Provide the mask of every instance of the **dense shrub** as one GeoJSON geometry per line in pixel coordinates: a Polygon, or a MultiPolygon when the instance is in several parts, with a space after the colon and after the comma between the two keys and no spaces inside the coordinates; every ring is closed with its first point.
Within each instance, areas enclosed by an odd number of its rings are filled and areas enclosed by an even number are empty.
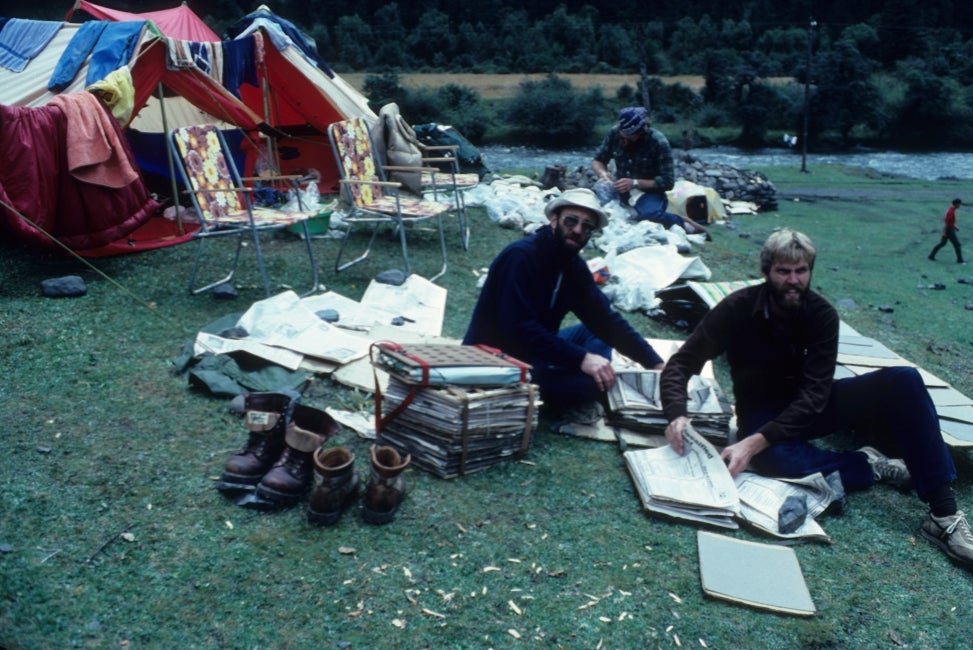
{"type": "Polygon", "coordinates": [[[760,147],[767,144],[766,139],[767,132],[774,122],[774,118],[781,114],[781,98],[771,86],[752,80],[748,80],[740,85],[736,111],[737,121],[742,128],[737,143],[743,147],[760,147]]]}
{"type": "Polygon", "coordinates": [[[437,89],[425,89],[411,90],[401,85],[399,75],[392,73],[386,73],[381,75],[370,75],[366,77],[363,86],[363,91],[372,107],[376,112],[387,103],[396,102],[402,115],[412,124],[433,123],[450,124],[474,143],[480,143],[490,121],[477,93],[470,88],[454,84],[448,84],[437,89]]]}
{"type": "Polygon", "coordinates": [[[587,140],[593,136],[595,120],[605,100],[600,90],[596,89],[585,93],[575,91],[570,82],[551,74],[541,81],[529,81],[521,83],[519,90],[504,113],[504,117],[515,134],[530,143],[548,146],[564,146],[587,140]]]}
{"type": "Polygon", "coordinates": [[[437,90],[437,96],[440,106],[440,118],[436,121],[451,125],[459,131],[468,139],[475,144],[481,143],[489,122],[486,112],[481,103],[478,93],[467,87],[455,84],[448,84],[437,90]]]}
{"type": "Polygon", "coordinates": [[[370,75],[365,78],[363,85],[363,92],[368,99],[374,110],[376,110],[385,104],[393,101],[401,103],[407,93],[406,89],[401,86],[399,75],[392,73],[387,73],[380,75],[370,75]]]}
{"type": "Polygon", "coordinates": [[[712,104],[706,104],[697,111],[694,116],[694,122],[703,127],[712,128],[718,128],[726,126],[732,122],[732,120],[726,109],[720,107],[712,104]]]}
{"type": "Polygon", "coordinates": [[[413,124],[418,124],[434,122],[445,122],[443,105],[436,89],[421,88],[416,90],[406,90],[399,101],[400,111],[407,121],[413,124]]]}

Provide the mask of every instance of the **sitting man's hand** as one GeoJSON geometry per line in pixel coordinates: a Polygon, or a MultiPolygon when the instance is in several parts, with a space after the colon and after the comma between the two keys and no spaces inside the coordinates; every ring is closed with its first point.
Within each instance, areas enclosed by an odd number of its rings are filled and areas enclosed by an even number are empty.
{"type": "Polygon", "coordinates": [[[752,457],[769,447],[769,444],[763,434],[758,432],[745,438],[734,444],[726,447],[721,453],[721,457],[727,465],[729,471],[731,476],[735,477],[747,468],[752,457]]]}
{"type": "Polygon", "coordinates": [[[674,451],[681,456],[684,454],[684,442],[683,433],[689,422],[689,418],[685,416],[679,416],[668,424],[665,430],[665,436],[668,442],[674,451]]]}
{"type": "Polygon", "coordinates": [[[590,376],[594,379],[599,390],[604,392],[611,389],[615,385],[616,375],[609,359],[599,355],[591,353],[587,353],[583,359],[581,365],[581,371],[590,376]]]}

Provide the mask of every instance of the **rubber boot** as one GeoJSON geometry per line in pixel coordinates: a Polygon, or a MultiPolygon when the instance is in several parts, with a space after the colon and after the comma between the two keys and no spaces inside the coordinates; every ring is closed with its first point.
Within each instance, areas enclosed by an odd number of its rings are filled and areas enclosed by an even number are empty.
{"type": "Polygon", "coordinates": [[[272,506],[280,507],[292,505],[306,494],[311,485],[313,470],[313,453],[327,441],[339,428],[334,419],[324,411],[301,404],[296,404],[284,437],[285,445],[282,453],[273,466],[263,477],[256,488],[256,497],[272,506]]]}
{"type": "Polygon", "coordinates": [[[355,455],[345,447],[335,447],[326,449],[322,447],[313,454],[314,476],[314,486],[311,493],[307,515],[309,524],[320,526],[330,526],[336,524],[340,517],[358,495],[360,487],[359,473],[354,468],[355,455]]]}
{"type": "Polygon", "coordinates": [[[250,393],[244,396],[244,421],[250,433],[246,446],[231,457],[227,462],[217,487],[220,491],[230,494],[252,491],[276,461],[283,449],[286,426],[291,408],[300,398],[298,393],[289,391],[279,393],[271,392],[250,393]]]}
{"type": "Polygon", "coordinates": [[[365,521],[372,524],[383,524],[391,522],[400,504],[405,497],[406,485],[402,473],[411,461],[411,454],[407,454],[403,460],[398,451],[391,447],[371,445],[371,470],[366,489],[362,516],[365,521]]]}

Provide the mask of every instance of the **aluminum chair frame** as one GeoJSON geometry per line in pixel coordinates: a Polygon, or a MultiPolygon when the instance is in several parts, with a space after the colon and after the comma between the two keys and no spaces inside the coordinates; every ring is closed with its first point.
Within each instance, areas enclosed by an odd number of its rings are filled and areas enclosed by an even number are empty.
{"type": "MultiPolygon", "coordinates": [[[[442,265],[438,272],[428,279],[433,282],[444,275],[448,268],[448,263],[443,222],[443,215],[450,210],[450,206],[436,201],[401,195],[401,183],[386,180],[385,171],[379,159],[364,119],[359,117],[329,124],[328,133],[341,177],[340,185],[351,212],[342,218],[346,229],[335,262],[336,273],[368,259],[382,223],[390,224],[397,233],[407,276],[412,273],[407,236],[409,226],[422,221],[435,220],[442,260],[442,265]],[[342,262],[351,233],[357,224],[372,224],[372,232],[364,251],[354,259],[342,262]]],[[[413,168],[398,167],[394,169],[431,174],[436,169],[419,167],[413,168]]]]}
{"type": "MultiPolygon", "coordinates": [[[[260,238],[261,233],[277,231],[299,222],[303,227],[303,237],[312,276],[312,287],[304,296],[319,290],[319,277],[308,228],[308,219],[313,215],[307,212],[287,212],[253,206],[253,188],[244,186],[226,141],[219,130],[213,124],[173,128],[168,135],[168,141],[181,181],[197,213],[201,227],[193,236],[198,242],[189,281],[189,293],[198,294],[231,281],[238,271],[242,249],[248,235],[252,240],[262,285],[267,296],[272,295],[260,238]],[[197,286],[196,281],[201,266],[206,239],[237,236],[237,244],[229,272],[220,279],[197,286]],[[199,154],[202,147],[207,155],[199,154]]],[[[266,179],[285,181],[297,189],[298,185],[295,176],[279,176],[266,179]]]]}

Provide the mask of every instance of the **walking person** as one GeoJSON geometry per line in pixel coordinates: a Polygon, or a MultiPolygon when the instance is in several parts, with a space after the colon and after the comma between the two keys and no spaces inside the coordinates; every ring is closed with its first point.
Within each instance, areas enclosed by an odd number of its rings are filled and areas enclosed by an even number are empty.
{"type": "Polygon", "coordinates": [[[957,198],[952,201],[951,207],[947,209],[944,220],[944,226],[941,241],[933,248],[928,257],[929,260],[935,260],[937,254],[945,245],[947,241],[951,243],[954,249],[957,259],[957,263],[964,264],[965,262],[962,255],[961,246],[956,233],[959,229],[956,225],[956,211],[961,207],[962,203],[961,199],[957,198]]]}

